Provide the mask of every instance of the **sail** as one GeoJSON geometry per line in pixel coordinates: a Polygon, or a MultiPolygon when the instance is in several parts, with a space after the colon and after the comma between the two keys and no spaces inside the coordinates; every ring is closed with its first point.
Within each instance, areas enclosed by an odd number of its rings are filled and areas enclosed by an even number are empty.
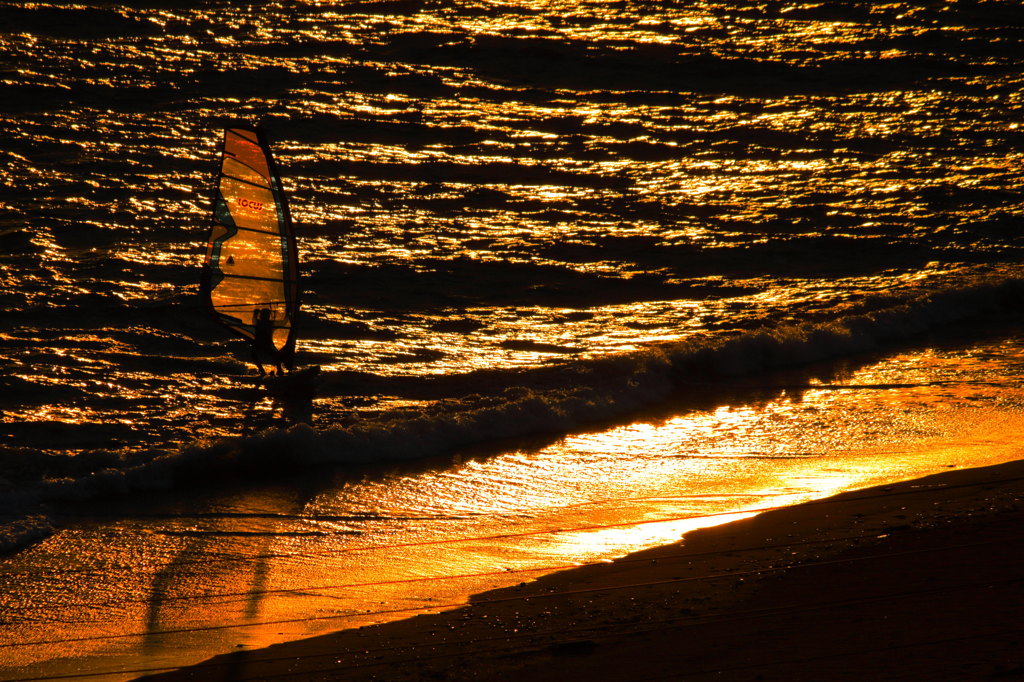
{"type": "Polygon", "coordinates": [[[203,270],[202,291],[218,320],[235,333],[250,340],[254,337],[255,322],[262,309],[269,309],[273,327],[273,343],[286,365],[290,366],[295,344],[295,320],[298,310],[298,258],[293,229],[281,183],[266,141],[260,129],[236,125],[224,131],[223,151],[215,198],[212,223],[203,270]]]}

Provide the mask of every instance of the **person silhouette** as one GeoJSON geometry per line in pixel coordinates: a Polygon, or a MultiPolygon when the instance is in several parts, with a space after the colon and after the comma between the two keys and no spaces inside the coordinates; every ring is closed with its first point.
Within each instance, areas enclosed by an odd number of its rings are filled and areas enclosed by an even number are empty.
{"type": "Polygon", "coordinates": [[[281,354],[275,347],[273,338],[274,328],[272,311],[268,308],[264,307],[253,312],[253,320],[254,334],[252,342],[253,359],[258,368],[261,377],[266,375],[263,365],[264,363],[272,365],[276,368],[276,375],[282,375],[282,361],[281,354]]]}

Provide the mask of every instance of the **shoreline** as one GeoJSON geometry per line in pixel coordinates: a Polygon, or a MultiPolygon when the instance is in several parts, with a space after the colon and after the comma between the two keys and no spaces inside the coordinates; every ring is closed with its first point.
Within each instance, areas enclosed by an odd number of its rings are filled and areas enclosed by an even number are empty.
{"type": "Polygon", "coordinates": [[[635,553],[610,563],[592,564],[472,597],[469,604],[457,609],[219,656],[187,668],[143,678],[157,680],[232,680],[282,678],[348,680],[498,680],[528,677],[533,680],[720,679],[736,680],[983,679],[999,676],[1024,676],[1024,632],[1019,623],[1019,607],[1024,598],[1024,460],[980,468],[959,469],[765,512],[750,518],[687,533],[680,542],[635,553]]]}

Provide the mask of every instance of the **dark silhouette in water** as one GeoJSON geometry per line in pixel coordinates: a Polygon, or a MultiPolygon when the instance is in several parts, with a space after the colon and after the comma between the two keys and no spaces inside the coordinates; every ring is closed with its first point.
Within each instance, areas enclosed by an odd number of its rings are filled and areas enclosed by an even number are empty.
{"type": "Polygon", "coordinates": [[[287,425],[301,423],[312,424],[313,414],[313,403],[318,386],[321,382],[320,369],[317,365],[297,371],[291,372],[286,376],[268,378],[264,383],[266,391],[273,401],[272,411],[278,407],[282,410],[282,418],[287,425]]]}
{"type": "Polygon", "coordinates": [[[312,366],[284,374],[266,376],[257,380],[253,386],[252,396],[244,415],[242,433],[244,435],[272,426],[290,426],[300,423],[313,424],[314,400],[322,381],[320,366],[312,366]],[[270,400],[270,408],[265,409],[268,396],[270,400]],[[256,409],[262,405],[264,409],[256,409]]]}
{"type": "Polygon", "coordinates": [[[266,372],[263,367],[264,362],[275,366],[277,375],[282,375],[282,360],[281,353],[275,348],[273,340],[274,325],[270,309],[262,308],[254,313],[254,335],[252,343],[253,359],[259,370],[260,376],[265,376],[266,372]]]}

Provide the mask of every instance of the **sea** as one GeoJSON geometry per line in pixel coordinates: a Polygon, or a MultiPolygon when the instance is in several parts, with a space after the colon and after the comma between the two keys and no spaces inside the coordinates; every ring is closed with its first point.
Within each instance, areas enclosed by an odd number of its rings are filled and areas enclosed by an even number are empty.
{"type": "Polygon", "coordinates": [[[677,540],[688,530],[848,490],[1021,457],[1024,363],[1024,14],[1017,0],[738,0],[328,0],[81,2],[0,2],[0,679],[129,679],[219,654],[458,606],[477,593],[677,540]],[[199,292],[224,127],[240,122],[262,126],[273,150],[294,217],[301,267],[296,364],[321,369],[315,400],[297,414],[259,385],[248,346],[214,321],[199,292]]]}

